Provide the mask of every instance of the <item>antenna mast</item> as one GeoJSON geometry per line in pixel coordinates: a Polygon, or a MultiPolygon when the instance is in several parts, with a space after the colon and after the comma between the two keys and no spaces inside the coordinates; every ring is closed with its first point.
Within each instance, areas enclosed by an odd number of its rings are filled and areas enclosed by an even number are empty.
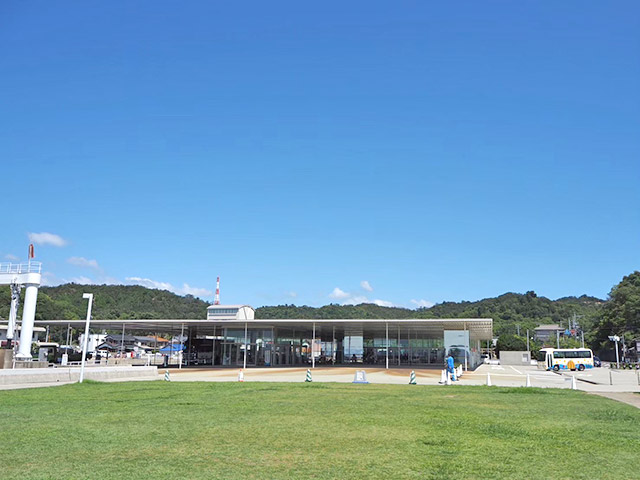
{"type": "Polygon", "coordinates": [[[218,275],[217,279],[215,296],[214,303],[214,305],[220,305],[220,278],[218,275]]]}

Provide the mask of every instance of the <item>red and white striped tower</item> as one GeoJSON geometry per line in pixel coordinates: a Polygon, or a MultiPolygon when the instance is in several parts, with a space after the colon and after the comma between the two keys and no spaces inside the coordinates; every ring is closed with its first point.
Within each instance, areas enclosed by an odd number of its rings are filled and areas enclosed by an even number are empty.
{"type": "Polygon", "coordinates": [[[215,294],[214,305],[220,305],[220,278],[218,275],[217,279],[216,288],[215,294]]]}

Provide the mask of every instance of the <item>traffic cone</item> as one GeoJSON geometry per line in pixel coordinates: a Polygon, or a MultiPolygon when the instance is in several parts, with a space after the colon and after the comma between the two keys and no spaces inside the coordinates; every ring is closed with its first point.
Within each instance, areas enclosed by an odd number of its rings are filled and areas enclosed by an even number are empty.
{"type": "Polygon", "coordinates": [[[410,378],[409,383],[411,385],[416,385],[417,383],[416,378],[415,371],[412,370],[410,374],[410,378]]]}
{"type": "Polygon", "coordinates": [[[526,377],[526,383],[525,387],[531,387],[532,385],[531,386],[530,374],[527,374],[526,377]]]}
{"type": "Polygon", "coordinates": [[[312,377],[311,370],[309,369],[307,369],[305,382],[312,382],[312,377]]]}
{"type": "Polygon", "coordinates": [[[244,382],[244,373],[242,369],[241,369],[238,374],[238,382],[244,382]]]}
{"type": "Polygon", "coordinates": [[[456,372],[456,375],[458,378],[462,376],[463,375],[462,366],[463,365],[459,365],[456,372]]]}
{"type": "Polygon", "coordinates": [[[164,379],[164,381],[171,381],[170,378],[169,370],[167,370],[169,369],[165,370],[164,379]]]}
{"type": "Polygon", "coordinates": [[[490,387],[491,386],[492,386],[491,378],[489,373],[487,373],[487,376],[486,385],[490,387]]]}
{"type": "Polygon", "coordinates": [[[451,376],[450,372],[447,371],[446,374],[446,385],[451,385],[451,376]]]}
{"type": "Polygon", "coordinates": [[[571,389],[573,390],[577,390],[577,385],[575,376],[572,376],[571,379],[571,389]]]}
{"type": "Polygon", "coordinates": [[[446,382],[446,370],[443,369],[441,372],[441,377],[439,383],[441,384],[445,384],[446,382]]]}

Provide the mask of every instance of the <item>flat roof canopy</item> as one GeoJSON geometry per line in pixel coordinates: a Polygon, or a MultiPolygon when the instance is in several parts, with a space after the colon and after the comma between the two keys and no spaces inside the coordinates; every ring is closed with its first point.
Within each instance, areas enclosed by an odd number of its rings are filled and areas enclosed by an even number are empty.
{"type": "MultiPolygon", "coordinates": [[[[317,334],[334,329],[347,335],[356,335],[364,329],[369,334],[385,336],[388,325],[390,336],[396,337],[399,327],[401,337],[408,331],[432,337],[444,336],[444,330],[469,330],[470,340],[490,340],[493,336],[492,324],[493,320],[488,318],[464,319],[258,319],[246,321],[186,319],[129,319],[107,320],[91,320],[91,329],[100,329],[122,331],[123,327],[128,331],[135,330],[149,332],[169,332],[177,334],[181,332],[182,328],[194,330],[194,335],[207,335],[220,334],[220,327],[244,329],[245,323],[251,328],[295,328],[312,329],[315,323],[317,334]]],[[[76,328],[84,328],[86,320],[37,320],[35,324],[55,326],[65,326],[70,325],[76,328]]]]}

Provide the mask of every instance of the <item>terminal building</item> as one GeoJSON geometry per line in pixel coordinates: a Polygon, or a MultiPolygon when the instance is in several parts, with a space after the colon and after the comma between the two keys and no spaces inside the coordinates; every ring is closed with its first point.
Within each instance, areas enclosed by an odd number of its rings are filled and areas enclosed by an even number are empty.
{"type": "MultiPolygon", "coordinates": [[[[456,362],[474,368],[481,362],[480,353],[482,343],[492,339],[492,318],[438,319],[256,319],[254,309],[247,305],[213,305],[207,308],[206,319],[126,320],[91,320],[92,331],[99,333],[109,331],[136,334],[160,334],[186,338],[186,350],[182,361],[187,365],[207,365],[215,367],[272,367],[330,365],[366,365],[383,367],[412,366],[417,367],[442,366],[446,353],[452,353],[456,362]]],[[[46,320],[35,324],[83,327],[84,321],[46,320]]]]}

